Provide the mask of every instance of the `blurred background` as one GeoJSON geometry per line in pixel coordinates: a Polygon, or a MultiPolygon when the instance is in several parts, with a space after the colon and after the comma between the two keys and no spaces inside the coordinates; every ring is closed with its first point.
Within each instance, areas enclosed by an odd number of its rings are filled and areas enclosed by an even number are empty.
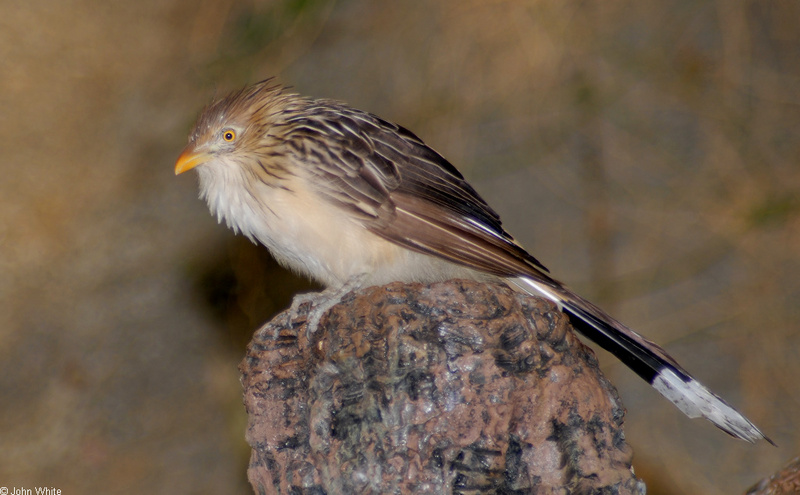
{"type": "Polygon", "coordinates": [[[800,452],[800,125],[800,3],[727,0],[640,2],[630,0],[572,1],[409,0],[404,2],[295,0],[0,1],[0,487],[59,487],[63,493],[251,493],[245,474],[249,453],[237,366],[252,331],[310,285],[278,269],[264,251],[218,225],[198,198],[194,174],[175,177],[172,166],[200,109],[215,96],[270,76],[304,94],[340,99],[409,127],[453,162],[503,217],[509,230],[560,279],[661,344],[708,385],[751,417],[780,447],[735,441],[703,421],[690,421],[608,355],[599,357],[627,407],[626,435],[635,452],[634,467],[652,494],[740,493],[800,452]]]}

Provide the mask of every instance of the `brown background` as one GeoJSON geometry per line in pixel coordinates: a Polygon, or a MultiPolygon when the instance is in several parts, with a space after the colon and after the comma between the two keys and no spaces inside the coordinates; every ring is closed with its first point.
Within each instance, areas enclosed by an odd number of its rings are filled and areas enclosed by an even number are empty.
{"type": "Polygon", "coordinates": [[[626,435],[635,451],[634,466],[654,494],[737,493],[800,452],[800,198],[800,4],[790,1],[561,2],[462,0],[383,2],[361,0],[325,1],[47,0],[0,0],[0,421],[0,487],[54,486],[64,493],[247,493],[243,411],[236,367],[251,331],[307,284],[274,269],[266,255],[217,224],[197,197],[194,177],[173,175],[173,165],[199,108],[215,94],[273,75],[305,94],[342,99],[407,126],[455,163],[503,216],[508,227],[558,277],[666,347],[705,382],[748,414],[780,447],[734,441],[704,422],[690,421],[608,356],[600,356],[628,409],[626,435]]]}

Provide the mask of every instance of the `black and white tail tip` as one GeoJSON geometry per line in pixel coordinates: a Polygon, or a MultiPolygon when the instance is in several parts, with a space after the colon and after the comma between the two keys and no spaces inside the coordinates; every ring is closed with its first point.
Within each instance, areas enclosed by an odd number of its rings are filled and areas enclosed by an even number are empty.
{"type": "Polygon", "coordinates": [[[622,324],[588,301],[553,280],[533,280],[526,277],[512,279],[514,285],[533,295],[540,295],[556,303],[560,309],[570,316],[574,327],[582,334],[618,358],[690,418],[703,417],[731,436],[753,443],[762,439],[775,446],[773,441],[763,434],[753,423],[694,378],[660,347],[622,324]]]}

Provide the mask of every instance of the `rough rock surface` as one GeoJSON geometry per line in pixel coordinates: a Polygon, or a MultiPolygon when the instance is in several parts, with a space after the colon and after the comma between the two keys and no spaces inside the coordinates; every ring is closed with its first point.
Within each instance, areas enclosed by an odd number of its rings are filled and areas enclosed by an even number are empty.
{"type": "Polygon", "coordinates": [[[249,421],[247,439],[253,450],[248,475],[256,492],[289,494],[390,493],[438,494],[443,493],[644,493],[644,484],[631,473],[632,452],[625,442],[622,427],[624,410],[612,385],[600,375],[593,352],[580,343],[568,326],[568,318],[547,302],[518,294],[501,285],[455,281],[430,285],[396,283],[349,293],[322,318],[315,332],[306,327],[310,303],[301,304],[291,322],[287,310],[257,331],[240,366],[249,421]]]}
{"type": "Polygon", "coordinates": [[[800,457],[796,457],[779,471],[771,476],[762,480],[747,491],[747,495],[787,495],[800,493],[800,457]]]}

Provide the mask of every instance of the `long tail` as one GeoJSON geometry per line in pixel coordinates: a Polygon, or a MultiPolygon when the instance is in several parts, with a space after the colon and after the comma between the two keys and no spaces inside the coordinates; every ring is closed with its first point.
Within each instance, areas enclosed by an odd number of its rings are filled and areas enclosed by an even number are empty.
{"type": "Polygon", "coordinates": [[[585,336],[618,358],[690,418],[703,417],[730,435],[753,443],[761,438],[774,445],[753,423],[694,378],[660,347],[622,324],[593,304],[554,281],[550,283],[519,276],[508,281],[531,295],[540,295],[558,304],[561,309],[572,317],[573,325],[585,336]]]}

